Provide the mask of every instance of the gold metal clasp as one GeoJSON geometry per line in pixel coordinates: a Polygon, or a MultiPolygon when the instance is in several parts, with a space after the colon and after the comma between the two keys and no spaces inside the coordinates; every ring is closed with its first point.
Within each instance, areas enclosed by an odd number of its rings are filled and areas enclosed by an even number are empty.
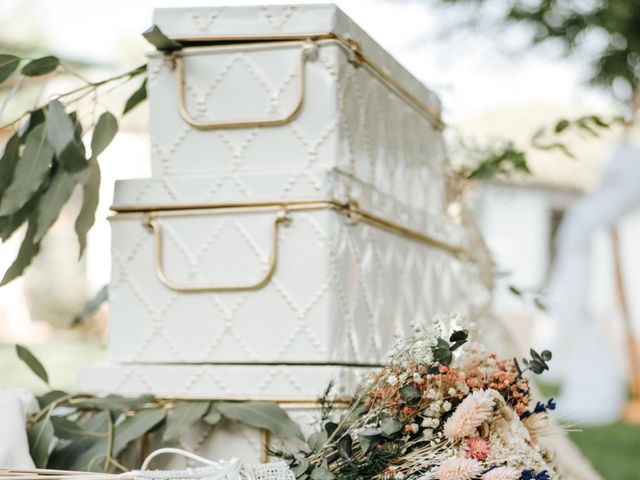
{"type": "Polygon", "coordinates": [[[184,63],[181,53],[177,53],[174,58],[177,78],[177,89],[178,109],[181,116],[188,124],[197,129],[202,130],[227,129],[281,126],[288,123],[296,117],[301,110],[304,103],[305,93],[305,64],[309,61],[315,61],[318,57],[318,47],[316,43],[310,40],[306,40],[302,45],[297,68],[298,88],[297,99],[292,109],[279,117],[240,120],[218,121],[213,122],[199,121],[188,112],[185,102],[185,87],[186,77],[184,63]]]}
{"type": "Polygon", "coordinates": [[[271,235],[271,252],[266,272],[263,276],[254,283],[231,285],[189,285],[179,284],[168,278],[164,269],[163,246],[163,239],[161,227],[154,216],[148,213],[143,214],[143,224],[154,236],[154,266],[156,276],[161,283],[168,288],[174,291],[184,293],[214,293],[250,291],[258,290],[266,286],[270,281],[276,270],[278,258],[279,242],[279,229],[280,225],[288,226],[292,221],[285,208],[276,215],[272,224],[271,235]]]}

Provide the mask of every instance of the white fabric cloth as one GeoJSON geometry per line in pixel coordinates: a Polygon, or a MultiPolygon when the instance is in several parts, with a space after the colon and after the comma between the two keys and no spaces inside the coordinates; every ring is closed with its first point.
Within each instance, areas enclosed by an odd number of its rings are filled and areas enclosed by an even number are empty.
{"type": "Polygon", "coordinates": [[[606,228],[611,228],[623,215],[640,206],[640,147],[627,143],[620,143],[602,172],[600,185],[594,192],[583,197],[570,208],[558,232],[557,247],[557,260],[550,279],[548,306],[557,324],[556,343],[554,367],[560,370],[559,375],[563,386],[562,395],[558,402],[560,412],[569,420],[586,424],[599,424],[614,421],[620,416],[626,398],[625,383],[613,359],[613,350],[600,326],[590,318],[587,306],[589,288],[591,243],[596,233],[606,228]]]}
{"type": "Polygon", "coordinates": [[[27,416],[37,412],[39,407],[34,395],[26,390],[13,387],[0,387],[0,467],[11,468],[35,468],[30,456],[27,436],[25,427],[27,416]]]}

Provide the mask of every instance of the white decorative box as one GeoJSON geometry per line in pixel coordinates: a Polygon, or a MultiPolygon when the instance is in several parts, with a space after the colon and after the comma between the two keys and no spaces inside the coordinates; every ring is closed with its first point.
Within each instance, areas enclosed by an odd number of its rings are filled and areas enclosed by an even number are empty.
{"type": "Polygon", "coordinates": [[[109,364],[80,367],[76,388],[79,392],[100,395],[116,394],[126,396],[135,396],[149,394],[166,398],[197,399],[248,400],[291,402],[314,404],[323,393],[329,384],[333,383],[332,395],[341,398],[347,398],[351,396],[364,377],[371,373],[371,369],[354,367],[294,365],[154,365],[109,364]]]}
{"type": "Polygon", "coordinates": [[[381,364],[396,335],[407,334],[413,322],[454,311],[471,320],[487,305],[489,295],[475,263],[465,259],[467,248],[465,230],[445,219],[408,209],[351,178],[337,172],[323,173],[317,185],[304,183],[288,189],[287,176],[275,175],[244,176],[238,185],[216,177],[127,180],[118,182],[112,222],[112,279],[110,287],[110,359],[117,363],[315,364],[350,365],[381,364]],[[281,193],[276,199],[265,194],[273,191],[281,193]]]}
{"type": "Polygon", "coordinates": [[[148,74],[153,176],[160,177],[187,175],[243,173],[285,173],[318,182],[317,172],[336,168],[359,179],[386,196],[435,214],[441,214],[444,203],[443,167],[445,154],[440,130],[440,107],[438,99],[334,5],[280,6],[157,9],[153,20],[166,35],[185,44],[186,48],[168,55],[159,52],[150,55],[148,74]]]}

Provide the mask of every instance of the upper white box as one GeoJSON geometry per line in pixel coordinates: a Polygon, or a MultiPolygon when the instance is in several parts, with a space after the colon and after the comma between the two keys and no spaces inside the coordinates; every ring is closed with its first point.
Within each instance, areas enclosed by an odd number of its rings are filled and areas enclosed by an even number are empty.
{"type": "MultiPolygon", "coordinates": [[[[148,82],[153,175],[157,177],[235,173],[303,173],[311,169],[337,169],[375,187],[378,191],[422,209],[428,201],[415,192],[443,183],[444,145],[438,128],[440,107],[437,97],[420,83],[334,5],[230,7],[157,9],[153,21],[168,36],[186,44],[185,48],[171,55],[155,53],[150,56],[148,82]]],[[[442,207],[441,197],[431,208],[442,207]]]]}

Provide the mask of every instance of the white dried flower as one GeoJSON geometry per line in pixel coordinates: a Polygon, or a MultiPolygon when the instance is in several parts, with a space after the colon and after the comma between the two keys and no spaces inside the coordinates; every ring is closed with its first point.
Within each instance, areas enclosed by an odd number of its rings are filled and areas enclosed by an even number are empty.
{"type": "Polygon", "coordinates": [[[387,379],[387,381],[391,386],[395,386],[398,382],[398,378],[394,375],[390,375],[387,379]]]}
{"type": "Polygon", "coordinates": [[[442,409],[446,412],[450,411],[452,407],[452,405],[449,401],[445,401],[442,406],[442,409]]]}

